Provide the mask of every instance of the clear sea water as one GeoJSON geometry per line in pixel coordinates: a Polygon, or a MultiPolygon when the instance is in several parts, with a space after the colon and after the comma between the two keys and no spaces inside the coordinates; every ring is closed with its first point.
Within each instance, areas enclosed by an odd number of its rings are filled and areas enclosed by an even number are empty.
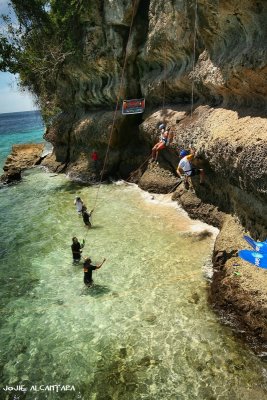
{"type": "Polygon", "coordinates": [[[39,111],[30,111],[28,112],[24,112],[8,113],[0,114],[0,169],[2,170],[5,160],[8,154],[10,154],[12,144],[31,143],[40,143],[45,141],[42,137],[44,132],[44,125],[40,115],[39,111]]]}
{"type": "MultiPolygon", "coordinates": [[[[87,231],[73,206],[74,195],[80,195],[90,209],[93,205],[99,188],[74,185],[64,175],[55,175],[38,168],[25,173],[21,184],[0,189],[0,231],[1,237],[0,288],[1,308],[0,331],[0,399],[22,399],[149,400],[258,400],[267,399],[267,377],[266,364],[252,353],[247,347],[234,337],[230,328],[221,325],[207,303],[207,293],[210,259],[216,231],[197,221],[192,221],[166,196],[151,197],[134,186],[122,183],[101,186],[93,219],[93,228],[87,231]],[[84,287],[82,265],[73,265],[70,248],[73,235],[85,240],[84,255],[89,255],[96,264],[106,257],[107,261],[94,275],[95,286],[90,289],[84,287]],[[204,231],[210,231],[211,235],[204,235],[204,231]]],[[[43,127],[37,113],[0,115],[0,129],[1,163],[10,150],[11,143],[42,141],[43,127]],[[3,131],[3,119],[7,117],[9,121],[3,131]]]]}

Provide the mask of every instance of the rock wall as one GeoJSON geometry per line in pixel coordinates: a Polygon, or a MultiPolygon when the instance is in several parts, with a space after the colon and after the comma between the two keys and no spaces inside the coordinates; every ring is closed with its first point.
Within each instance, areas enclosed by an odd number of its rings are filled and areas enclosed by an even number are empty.
{"type": "Polygon", "coordinates": [[[113,124],[113,115],[117,99],[145,97],[147,110],[179,104],[185,106],[193,101],[195,106],[202,104],[224,108],[247,108],[252,107],[262,113],[266,112],[267,86],[267,51],[266,47],[267,27],[267,3],[263,0],[244,0],[241,4],[235,0],[168,0],[161,2],[154,0],[119,0],[115,2],[110,0],[82,0],[81,24],[83,56],[64,64],[63,70],[58,77],[57,92],[58,104],[63,112],[55,121],[45,137],[55,145],[55,161],[65,164],[70,172],[81,161],[85,167],[79,172],[89,179],[90,171],[90,151],[97,145],[103,159],[109,140],[109,134],[112,129],[112,147],[106,173],[113,174],[118,170],[125,176],[135,167],[148,150],[148,146],[139,135],[139,127],[143,117],[121,117],[119,108],[113,124]],[[80,158],[81,145],[83,149],[83,162],[80,158]]]}
{"type": "MultiPolygon", "coordinates": [[[[234,264],[239,246],[244,246],[241,235],[246,231],[256,239],[266,239],[267,235],[267,61],[267,2],[263,0],[188,0],[133,0],[103,1],[83,0],[82,30],[83,34],[83,56],[74,64],[66,64],[58,79],[57,97],[62,112],[48,129],[45,136],[54,146],[53,155],[45,160],[46,164],[54,169],[67,171],[72,179],[80,179],[89,182],[95,178],[90,155],[94,148],[98,151],[104,178],[109,175],[126,178],[134,171],[131,178],[146,190],[165,193],[171,191],[178,184],[175,197],[193,218],[200,218],[222,228],[214,253],[215,276],[211,290],[212,298],[218,307],[231,309],[245,323],[246,328],[266,339],[266,310],[254,306],[251,313],[238,296],[234,296],[235,291],[245,294],[251,300],[257,291],[257,284],[261,279],[253,276],[254,287],[246,288],[250,273],[237,283],[234,273],[234,264]],[[206,182],[204,187],[199,185],[198,177],[194,179],[194,193],[187,192],[177,181],[176,172],[179,149],[187,148],[192,145],[197,149],[199,166],[206,170],[206,182]],[[175,133],[172,146],[160,153],[158,166],[148,161],[152,146],[157,140],[157,126],[161,122],[168,124],[175,133]],[[119,109],[114,113],[117,99],[128,98],[146,97],[146,112],[142,115],[122,117],[119,109]]],[[[263,278],[264,271],[258,271],[263,278]]]]}
{"type": "Polygon", "coordinates": [[[162,105],[164,90],[166,103],[182,103],[191,101],[192,79],[194,83],[194,101],[200,100],[213,105],[251,105],[266,108],[267,70],[266,64],[267,56],[266,42],[267,24],[267,4],[265,0],[243,0],[241,4],[236,0],[168,0],[161,2],[154,0],[105,0],[99,1],[88,0],[83,2],[83,8],[81,30],[83,34],[83,57],[75,63],[66,64],[58,82],[58,96],[63,111],[75,108],[89,109],[101,107],[113,108],[117,96],[131,98],[145,95],[148,106],[162,105]],[[123,74],[124,81],[120,92],[120,81],[123,74]],[[123,69],[126,52],[127,57],[124,74],[123,69]]]}
{"type": "MultiPolygon", "coordinates": [[[[212,108],[208,106],[198,106],[191,117],[188,108],[179,107],[166,109],[163,118],[161,112],[155,112],[148,116],[142,127],[151,138],[158,122],[162,120],[168,122],[175,134],[173,144],[174,149],[189,148],[190,145],[196,148],[201,164],[206,173],[206,184],[204,188],[198,185],[198,179],[195,180],[197,193],[202,201],[214,203],[223,211],[237,215],[244,227],[255,237],[265,240],[267,233],[267,119],[256,114],[253,118],[253,110],[244,109],[232,110],[221,108],[212,108]]],[[[168,153],[173,153],[173,149],[161,153],[161,159],[165,159],[165,165],[168,160],[169,169],[177,169],[178,157],[172,159],[166,158],[168,153]]],[[[139,182],[144,189],[151,190],[149,184],[144,184],[145,176],[139,182]]]]}

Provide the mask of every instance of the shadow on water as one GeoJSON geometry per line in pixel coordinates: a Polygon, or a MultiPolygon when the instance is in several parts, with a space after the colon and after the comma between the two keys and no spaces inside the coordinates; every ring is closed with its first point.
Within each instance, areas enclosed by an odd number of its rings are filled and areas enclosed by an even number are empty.
{"type": "Polygon", "coordinates": [[[100,229],[105,228],[101,225],[91,225],[93,226],[89,229],[95,230],[96,229],[100,229]]]}
{"type": "MultiPolygon", "coordinates": [[[[79,194],[83,188],[88,187],[96,187],[100,185],[98,184],[104,185],[108,185],[112,183],[113,182],[105,181],[94,183],[85,182],[65,181],[63,183],[51,189],[55,192],[62,191],[67,192],[71,194],[78,195],[80,195],[79,194]]],[[[52,176],[55,177],[57,176],[52,176]]]]}
{"type": "Polygon", "coordinates": [[[90,296],[96,298],[98,298],[107,294],[110,293],[110,289],[108,287],[96,284],[93,284],[93,285],[87,288],[86,288],[82,291],[82,295],[85,296],[90,296]]]}

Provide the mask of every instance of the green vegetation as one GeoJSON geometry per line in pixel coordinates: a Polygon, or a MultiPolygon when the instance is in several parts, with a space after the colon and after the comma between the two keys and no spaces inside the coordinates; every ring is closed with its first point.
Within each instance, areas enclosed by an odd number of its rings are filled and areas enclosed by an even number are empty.
{"type": "Polygon", "coordinates": [[[18,21],[11,20],[10,16],[2,16],[0,38],[0,70],[19,74],[21,89],[26,88],[35,95],[43,114],[44,119],[49,122],[50,118],[61,110],[62,103],[58,91],[58,82],[65,80],[64,69],[72,64],[77,57],[82,58],[81,38],[83,25],[81,18],[84,8],[88,9],[88,0],[53,0],[49,1],[43,0],[10,0],[18,21]]]}

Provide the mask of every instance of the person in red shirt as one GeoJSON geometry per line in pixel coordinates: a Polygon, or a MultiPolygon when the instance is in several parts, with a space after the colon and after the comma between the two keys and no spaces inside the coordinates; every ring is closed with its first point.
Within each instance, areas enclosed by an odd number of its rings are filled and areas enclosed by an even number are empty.
{"type": "Polygon", "coordinates": [[[99,157],[97,152],[95,151],[97,150],[93,150],[91,154],[91,156],[93,167],[96,173],[97,171],[98,173],[99,163],[99,157]]]}

